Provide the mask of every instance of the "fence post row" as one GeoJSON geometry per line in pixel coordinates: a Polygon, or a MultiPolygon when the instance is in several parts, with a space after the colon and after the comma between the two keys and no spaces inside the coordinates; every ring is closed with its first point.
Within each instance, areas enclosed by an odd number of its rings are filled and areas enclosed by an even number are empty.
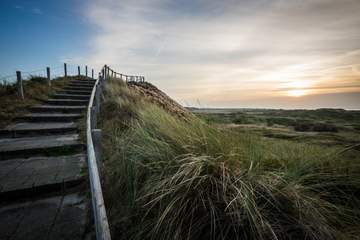
{"type": "Polygon", "coordinates": [[[64,63],[64,77],[67,78],[67,65],[68,64],[64,63]]]}
{"type": "Polygon", "coordinates": [[[47,77],[47,81],[49,86],[51,86],[51,80],[50,71],[50,67],[47,67],[46,69],[47,77]]]}
{"type": "Polygon", "coordinates": [[[23,84],[22,82],[21,71],[16,71],[17,80],[17,84],[18,94],[21,98],[22,99],[24,99],[23,84]]]}

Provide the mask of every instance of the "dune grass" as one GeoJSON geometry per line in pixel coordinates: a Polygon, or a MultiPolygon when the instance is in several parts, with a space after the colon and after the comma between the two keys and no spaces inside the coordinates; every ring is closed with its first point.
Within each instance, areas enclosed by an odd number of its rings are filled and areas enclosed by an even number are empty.
{"type": "Polygon", "coordinates": [[[339,153],[339,148],[327,148],[311,145],[295,143],[284,140],[267,140],[260,137],[216,128],[191,115],[186,120],[177,118],[158,106],[149,103],[145,97],[141,97],[119,80],[111,80],[106,85],[101,119],[103,132],[104,159],[103,172],[105,191],[105,199],[114,239],[121,239],[259,239],[356,239],[359,235],[360,160],[358,156],[347,152],[339,153]]]}

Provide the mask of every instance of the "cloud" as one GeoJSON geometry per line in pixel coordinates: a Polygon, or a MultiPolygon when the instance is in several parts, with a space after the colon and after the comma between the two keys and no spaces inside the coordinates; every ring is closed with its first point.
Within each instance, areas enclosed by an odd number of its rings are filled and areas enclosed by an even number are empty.
{"type": "Polygon", "coordinates": [[[33,14],[40,15],[44,14],[43,13],[41,9],[37,8],[34,8],[31,10],[33,14]]]}
{"type": "Polygon", "coordinates": [[[299,1],[277,0],[270,1],[260,0],[227,0],[223,1],[207,0],[182,1],[156,0],[151,1],[141,0],[134,1],[126,0],[92,0],[86,12],[87,18],[98,29],[91,43],[92,49],[89,55],[84,57],[94,64],[100,65],[106,63],[121,71],[132,74],[144,74],[150,80],[181,102],[193,102],[199,100],[205,104],[221,97],[235,99],[240,103],[254,97],[274,95],[274,90],[287,87],[288,82],[302,82],[308,88],[320,88],[323,84],[345,85],[359,80],[360,48],[360,19],[358,15],[360,4],[359,0],[309,0],[299,1]]]}

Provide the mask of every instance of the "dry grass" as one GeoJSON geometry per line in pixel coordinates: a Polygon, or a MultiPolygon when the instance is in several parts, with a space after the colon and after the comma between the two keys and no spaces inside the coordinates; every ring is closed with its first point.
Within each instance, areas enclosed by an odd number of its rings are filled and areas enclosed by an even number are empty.
{"type": "Polygon", "coordinates": [[[102,120],[104,155],[104,171],[105,197],[113,235],[117,239],[178,239],[309,239],[313,240],[342,239],[353,239],[359,234],[360,172],[359,156],[339,154],[339,148],[325,148],[311,145],[294,143],[284,140],[274,141],[266,140],[260,137],[215,128],[190,115],[186,120],[180,119],[157,105],[150,103],[120,82],[110,81],[105,90],[102,112],[102,120]]]}

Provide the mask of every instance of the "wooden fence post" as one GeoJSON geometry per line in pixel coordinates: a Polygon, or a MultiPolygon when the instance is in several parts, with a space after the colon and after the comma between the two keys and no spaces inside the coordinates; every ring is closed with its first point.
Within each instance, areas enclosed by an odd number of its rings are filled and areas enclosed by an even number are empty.
{"type": "Polygon", "coordinates": [[[85,69],[85,74],[87,78],[88,76],[88,68],[86,64],[85,69]]]}
{"type": "Polygon", "coordinates": [[[92,79],[94,79],[94,69],[92,69],[92,79]]]}
{"type": "Polygon", "coordinates": [[[80,66],[78,66],[78,76],[80,76],[80,66]]]}
{"type": "Polygon", "coordinates": [[[51,86],[51,80],[50,71],[50,67],[47,67],[46,69],[47,77],[48,85],[51,86]]]}
{"type": "Polygon", "coordinates": [[[67,65],[68,64],[64,63],[64,77],[67,78],[67,65]]]}
{"type": "Polygon", "coordinates": [[[17,81],[17,83],[18,93],[22,100],[23,99],[24,99],[23,85],[22,82],[21,71],[16,71],[17,81]]]}

